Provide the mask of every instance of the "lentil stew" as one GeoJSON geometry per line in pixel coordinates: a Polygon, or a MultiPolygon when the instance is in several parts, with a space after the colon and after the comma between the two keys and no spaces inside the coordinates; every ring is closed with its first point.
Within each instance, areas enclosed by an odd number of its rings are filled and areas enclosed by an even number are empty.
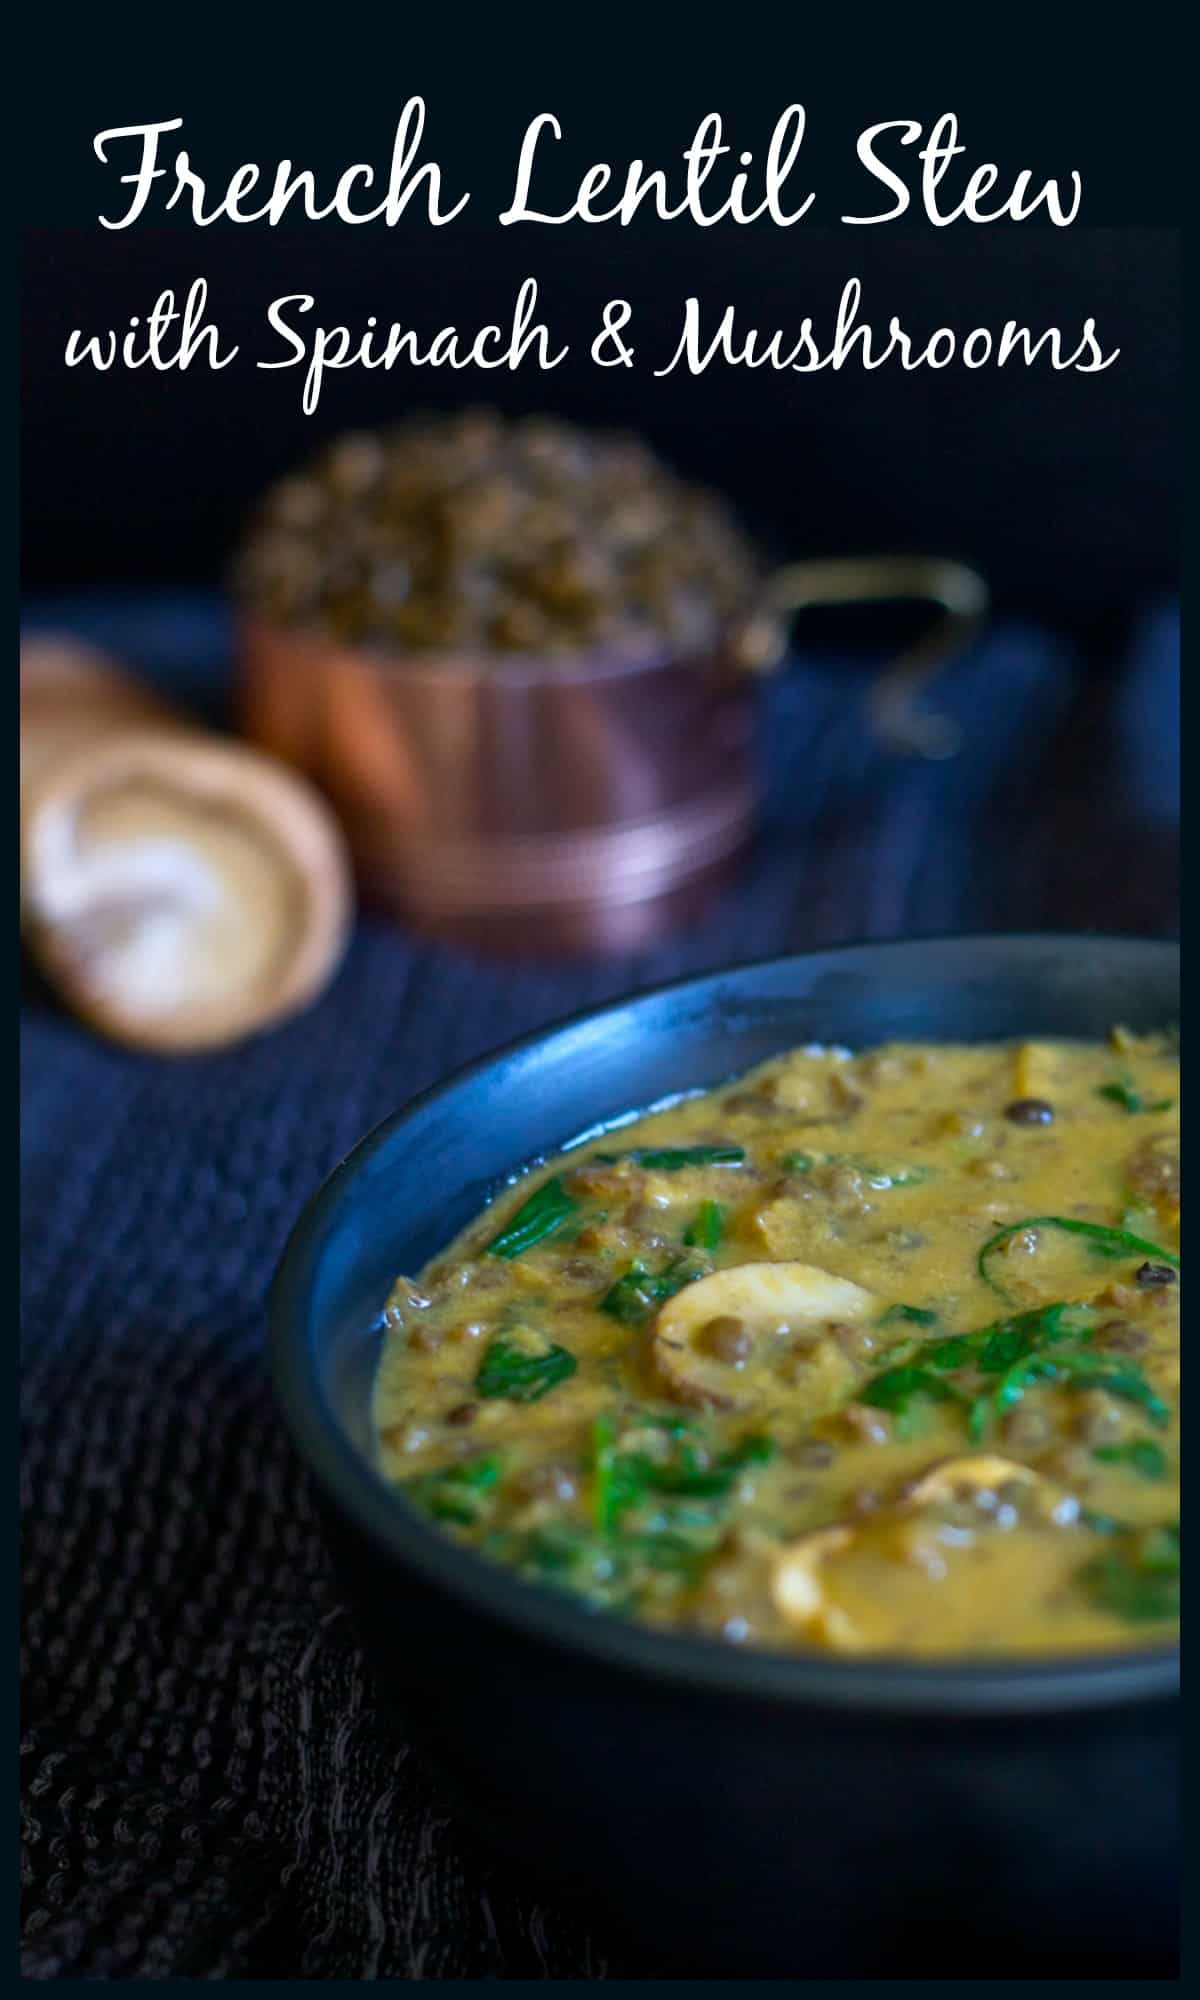
{"type": "Polygon", "coordinates": [[[860,1053],[801,1047],[720,1088],[680,1100],[574,1146],[515,1181],[424,1272],[393,1287],[375,1399],[376,1444],[383,1473],[445,1530],[490,1557],[601,1610],[772,1649],[953,1657],[1105,1650],[1169,1637],[1178,1616],[1179,1075],[1173,1040],[1114,1031],[1106,1043],[890,1044],[860,1053]]]}
{"type": "Polygon", "coordinates": [[[763,580],[760,558],[718,497],[677,477],[638,437],[591,432],[545,416],[507,420],[491,410],[413,420],[392,430],[344,435],[263,496],[238,559],[234,584],[243,606],[276,625],[394,654],[451,655],[464,652],[502,664],[520,656],[566,665],[592,650],[707,657],[720,648],[738,665],[756,668],[772,663],[783,646],[778,623],[757,609],[763,580]]]}

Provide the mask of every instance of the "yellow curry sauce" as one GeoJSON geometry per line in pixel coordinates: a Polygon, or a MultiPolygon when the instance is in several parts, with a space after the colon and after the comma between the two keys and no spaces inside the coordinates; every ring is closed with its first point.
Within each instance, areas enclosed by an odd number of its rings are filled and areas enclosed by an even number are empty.
{"type": "Polygon", "coordinates": [[[581,1144],[509,1187],[417,1280],[399,1279],[391,1297],[374,1413],[384,1473],[450,1532],[525,1575],[644,1621],[777,1648],[949,1656],[1107,1648],[1171,1637],[1178,1611],[1179,1152],[1177,1059],[1171,1041],[1116,1031],[1107,1043],[800,1048],[717,1090],[688,1098],[581,1144]]]}

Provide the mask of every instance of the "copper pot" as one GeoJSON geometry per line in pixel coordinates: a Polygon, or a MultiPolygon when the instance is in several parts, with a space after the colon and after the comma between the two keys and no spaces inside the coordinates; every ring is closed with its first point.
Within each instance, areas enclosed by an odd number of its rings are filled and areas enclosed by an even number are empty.
{"type": "MultiPolygon", "coordinates": [[[[384,656],[247,618],[240,631],[242,723],[251,738],[308,773],[334,801],[346,828],[365,894],[424,930],[484,949],[530,956],[613,952],[637,948],[697,911],[723,879],[753,830],[762,791],[754,744],[758,682],[731,641],[708,658],[682,658],[665,650],[634,655],[588,654],[579,663],[457,654],[384,656]]],[[[894,748],[923,755],[949,755],[957,744],[942,720],[914,710],[914,694],[963,643],[986,609],[987,593],[979,577],[957,565],[918,557],[802,563],[779,570],[768,585],[765,608],[777,615],[811,605],[920,597],[941,608],[938,624],[873,685],[873,725],[894,748]]]]}

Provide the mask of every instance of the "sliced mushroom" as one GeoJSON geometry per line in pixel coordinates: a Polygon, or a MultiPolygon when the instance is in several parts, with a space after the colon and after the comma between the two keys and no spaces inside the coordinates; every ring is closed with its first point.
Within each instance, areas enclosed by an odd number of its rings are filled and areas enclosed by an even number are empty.
{"type": "MultiPolygon", "coordinates": [[[[862,1287],[809,1264],[794,1262],[745,1264],[717,1271],[688,1285],[660,1308],[653,1335],[653,1360],[667,1388],[679,1400],[702,1407],[731,1408],[747,1407],[771,1381],[769,1338],[864,1319],[878,1312],[878,1300],[862,1287]],[[755,1340],[755,1351],[747,1359],[725,1360],[706,1340],[706,1331],[715,1321],[737,1320],[755,1340]]],[[[855,1366],[832,1336],[788,1355],[795,1372],[793,1396],[796,1406],[813,1416],[837,1403],[857,1381],[855,1366]]]]}
{"type": "Polygon", "coordinates": [[[820,1573],[825,1560],[853,1546],[858,1531],[848,1524],[839,1524],[812,1532],[787,1545],[777,1558],[772,1578],[772,1593],[776,1606],[791,1623],[816,1642],[844,1652],[863,1650],[866,1641],[851,1618],[830,1597],[820,1573]]]}
{"type": "Polygon", "coordinates": [[[888,1642],[885,1608],[856,1618],[838,1601],[825,1567],[831,1560],[852,1551],[862,1540],[877,1536],[882,1522],[899,1523],[938,1503],[961,1496],[965,1487],[981,1493],[997,1491],[1014,1483],[1058,1497],[1056,1488],[1029,1467],[998,1455],[980,1454],[947,1459],[916,1480],[893,1505],[858,1522],[842,1522],[802,1535],[779,1549],[772,1576],[772,1595],[777,1608],[795,1628],[814,1642],[841,1652],[878,1650],[888,1642]]]}
{"type": "Polygon", "coordinates": [[[910,1506],[923,1506],[954,1498],[966,1488],[979,1492],[992,1491],[1013,1482],[1035,1489],[1047,1485],[1040,1475],[1025,1464],[995,1454],[973,1454],[942,1461],[905,1490],[904,1500],[910,1506]]]}
{"type": "Polygon", "coordinates": [[[112,1037],[143,1047],[179,1051],[227,1043],[280,1019],[309,1002],[326,982],[344,947],[351,908],[348,866],[336,821],[308,785],[247,748],[187,730],[126,730],[65,754],[38,782],[22,831],[23,882],[30,943],[46,972],[75,1009],[112,1037]]]}

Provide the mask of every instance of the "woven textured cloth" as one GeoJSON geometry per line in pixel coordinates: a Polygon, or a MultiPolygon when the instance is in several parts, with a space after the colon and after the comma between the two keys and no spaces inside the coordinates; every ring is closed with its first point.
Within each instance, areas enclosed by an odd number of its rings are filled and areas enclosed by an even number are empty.
{"type": "MultiPolygon", "coordinates": [[[[937,696],[967,732],[962,756],[938,767],[888,759],[862,730],[857,671],[835,661],[797,665],[770,692],[771,809],[737,886],[701,925],[654,953],[598,968],[495,970],[365,921],[335,986],[309,1014],[246,1048],[196,1061],[162,1062],[105,1046],[67,1018],[31,982],[23,1023],[23,1963],[27,1977],[598,1977],[634,1974],[598,1932],[501,1876],[461,1838],[426,1774],[376,1720],[364,1665],[334,1587],[301,1477],[274,1413],[264,1362],[264,1301],[277,1256],[302,1203],[367,1127],[457,1064],[559,1014],[689,971],[853,937],[939,930],[1066,926],[1174,932],[1176,881],[1178,622],[1170,606],[1147,616],[1103,676],[1048,634],[1000,627],[947,677],[937,696]]],[[[135,659],[171,690],[221,710],[227,633],[213,606],[136,600],[49,607],[56,620],[135,659]]]]}

